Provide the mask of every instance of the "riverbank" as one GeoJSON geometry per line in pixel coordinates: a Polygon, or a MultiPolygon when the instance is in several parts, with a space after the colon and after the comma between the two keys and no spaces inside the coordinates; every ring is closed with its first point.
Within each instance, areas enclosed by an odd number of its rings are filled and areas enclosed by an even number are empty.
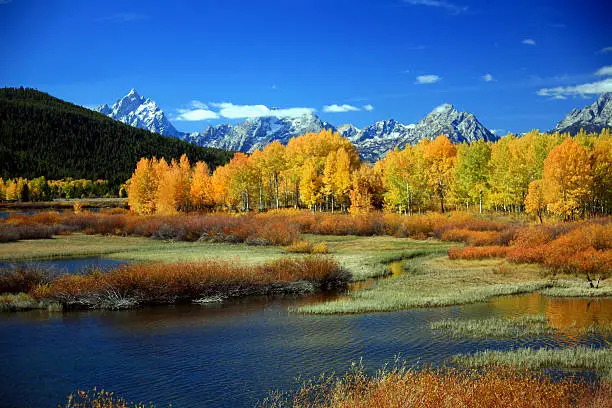
{"type": "Polygon", "coordinates": [[[376,408],[399,407],[432,408],[443,407],[485,407],[489,408],[526,407],[536,408],[579,407],[609,407],[612,396],[612,383],[605,382],[592,386],[570,379],[555,381],[548,377],[528,372],[501,368],[476,371],[449,369],[415,369],[402,366],[398,368],[382,368],[375,376],[368,376],[361,366],[357,365],[341,376],[325,376],[304,383],[302,387],[292,395],[276,393],[264,400],[260,407],[277,408],[289,406],[296,408],[304,407],[321,408],[360,407],[376,408]]]}
{"type": "Polygon", "coordinates": [[[153,263],[124,265],[107,272],[94,271],[87,274],[63,274],[58,277],[49,277],[42,271],[31,270],[25,267],[0,275],[0,292],[11,294],[0,297],[0,310],[19,310],[47,308],[53,310],[59,304],[64,309],[128,309],[154,304],[171,304],[188,302],[201,303],[219,302],[227,298],[259,295],[302,294],[325,290],[345,290],[351,275],[334,260],[322,257],[310,256],[297,259],[282,259],[254,266],[239,265],[226,261],[210,261],[171,263],[153,263]]]}
{"type": "MultiPolygon", "coordinates": [[[[301,307],[293,311],[316,314],[381,312],[417,307],[436,307],[479,302],[499,296],[540,291],[550,296],[612,297],[612,286],[607,280],[601,281],[599,288],[590,288],[586,279],[571,275],[553,275],[543,266],[536,264],[514,264],[498,258],[479,260],[449,259],[446,253],[459,244],[432,240],[420,240],[382,236],[369,237],[317,235],[304,235],[305,239],[327,245],[329,254],[323,256],[337,260],[342,267],[352,273],[351,281],[362,281],[391,274],[389,263],[404,260],[403,268],[396,270],[392,279],[384,279],[350,292],[343,298],[320,304],[301,307]]],[[[112,259],[141,262],[197,262],[207,260],[229,261],[238,265],[256,265],[281,259],[302,258],[301,254],[287,253],[283,247],[240,244],[162,240],[138,237],[75,234],[40,240],[25,240],[3,244],[0,248],[0,261],[22,261],[102,255],[112,259]]]]}

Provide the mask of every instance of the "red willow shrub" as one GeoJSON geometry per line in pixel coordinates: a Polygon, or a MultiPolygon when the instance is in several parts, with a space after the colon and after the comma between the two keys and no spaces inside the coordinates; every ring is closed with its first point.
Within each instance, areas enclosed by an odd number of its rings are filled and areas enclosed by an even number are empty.
{"type": "Polygon", "coordinates": [[[480,247],[468,246],[463,248],[451,248],[448,253],[449,259],[465,259],[469,260],[491,258],[505,258],[508,252],[509,248],[506,246],[482,246],[480,247]]]}
{"type": "Polygon", "coordinates": [[[128,307],[150,303],[171,303],[213,296],[229,296],[283,292],[304,291],[304,287],[291,285],[301,281],[306,281],[321,289],[341,288],[346,286],[351,275],[343,270],[335,260],[323,257],[307,257],[298,259],[282,259],[262,265],[252,266],[245,266],[223,261],[210,261],[166,264],[145,264],[125,265],[106,273],[96,272],[85,275],[64,275],[53,281],[41,291],[34,290],[31,294],[37,298],[48,297],[67,306],[115,308],[128,307]]]}
{"type": "Polygon", "coordinates": [[[610,407],[609,401],[612,397],[612,386],[605,382],[594,386],[572,379],[554,380],[542,375],[500,367],[496,367],[482,371],[473,371],[454,369],[411,369],[401,368],[380,370],[375,376],[368,376],[362,368],[353,369],[340,377],[322,376],[316,381],[307,382],[296,392],[290,395],[279,393],[273,393],[259,406],[274,408],[286,407],[335,408],[361,407],[366,408],[385,408],[389,407],[422,408],[455,407],[494,408],[520,407],[531,408],[610,407]]]}

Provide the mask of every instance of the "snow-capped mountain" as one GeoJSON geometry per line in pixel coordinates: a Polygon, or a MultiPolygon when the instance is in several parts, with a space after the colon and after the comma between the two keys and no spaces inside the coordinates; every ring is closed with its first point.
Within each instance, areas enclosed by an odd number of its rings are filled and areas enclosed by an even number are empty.
{"type": "MultiPolygon", "coordinates": [[[[447,104],[436,108],[416,124],[403,124],[392,119],[378,122],[370,126],[359,129],[349,123],[336,128],[312,113],[294,117],[284,117],[270,116],[251,118],[237,124],[223,124],[207,127],[203,132],[185,133],[177,131],[154,101],[143,98],[133,88],[127,95],[120,99],[111,107],[105,104],[95,110],[117,120],[135,127],[146,129],[163,135],[176,137],[200,146],[245,152],[252,152],[274,141],[278,141],[285,144],[292,138],[311,132],[319,132],[323,129],[330,129],[341,133],[355,144],[363,160],[376,161],[395,148],[403,148],[409,144],[416,144],[422,139],[433,139],[443,133],[454,143],[471,142],[478,140],[494,140],[498,138],[486,128],[470,113],[457,111],[452,105],[447,104]]],[[[610,119],[612,104],[607,104],[605,110],[610,119]]],[[[582,119],[582,110],[574,115],[582,119]]]]}
{"type": "Polygon", "coordinates": [[[364,128],[352,136],[348,137],[351,142],[356,145],[362,159],[368,161],[372,162],[377,160],[390,150],[392,150],[405,140],[409,138],[412,130],[415,126],[414,124],[406,125],[391,119],[390,120],[380,121],[370,126],[364,128]]]}
{"type": "Polygon", "coordinates": [[[127,95],[120,99],[111,107],[105,104],[93,109],[114,119],[135,127],[149,130],[153,132],[167,136],[179,137],[184,134],[176,130],[156,103],[150,99],[146,99],[138,94],[133,88],[127,95]]]}
{"type": "Polygon", "coordinates": [[[295,117],[279,117],[271,116],[251,118],[235,125],[225,124],[210,126],[201,133],[194,133],[183,136],[184,140],[201,146],[222,148],[222,149],[246,152],[251,152],[276,140],[285,145],[291,138],[311,132],[318,132],[325,129],[337,130],[328,123],[323,121],[314,114],[310,113],[295,117]]]}
{"type": "Polygon", "coordinates": [[[350,139],[356,145],[362,159],[369,161],[374,161],[380,159],[389,151],[397,147],[401,149],[410,144],[414,145],[423,139],[434,139],[441,134],[445,134],[453,143],[466,142],[470,143],[478,140],[493,141],[499,139],[479,122],[473,114],[466,112],[459,112],[449,103],[436,108],[416,124],[404,125],[394,120],[382,121],[361,130],[350,139]]]}
{"type": "Polygon", "coordinates": [[[344,124],[336,128],[338,132],[347,138],[351,138],[357,134],[360,130],[360,129],[351,124],[344,124]]]}
{"type": "Polygon", "coordinates": [[[560,121],[552,132],[569,133],[574,135],[583,129],[588,133],[593,132],[599,133],[603,128],[612,128],[612,92],[602,93],[599,97],[593,104],[582,109],[574,109],[561,121],[560,121]]]}

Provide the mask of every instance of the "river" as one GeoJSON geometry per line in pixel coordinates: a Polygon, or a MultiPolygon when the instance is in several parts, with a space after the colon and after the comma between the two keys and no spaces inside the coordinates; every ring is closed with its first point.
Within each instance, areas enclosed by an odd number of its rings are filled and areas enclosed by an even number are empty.
{"type": "Polygon", "coordinates": [[[398,356],[409,364],[442,364],[453,354],[488,349],[511,349],[524,346],[555,347],[580,344],[606,346],[605,339],[595,336],[584,337],[575,329],[593,322],[608,323],[612,321],[612,299],[589,301],[582,299],[551,299],[538,294],[505,297],[477,304],[452,307],[415,309],[388,313],[318,316],[289,313],[288,308],[310,302],[318,302],[338,295],[319,294],[305,297],[245,298],[219,304],[158,306],[128,311],[100,311],[60,312],[34,311],[0,314],[0,405],[4,407],[57,407],[68,394],[78,389],[102,388],[115,392],[132,401],[151,401],[161,408],[171,403],[173,407],[249,407],[266,397],[270,390],[290,390],[297,387],[296,377],[313,378],[325,371],[343,372],[361,359],[367,369],[373,372],[398,356]],[[430,330],[429,323],[444,318],[483,318],[493,316],[513,316],[536,313],[547,314],[552,325],[562,328],[558,334],[515,340],[458,340],[430,330]]]}

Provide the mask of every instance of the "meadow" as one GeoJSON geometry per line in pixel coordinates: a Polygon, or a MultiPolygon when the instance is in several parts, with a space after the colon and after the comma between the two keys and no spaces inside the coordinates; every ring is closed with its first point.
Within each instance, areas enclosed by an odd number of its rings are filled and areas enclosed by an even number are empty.
{"type": "MultiPolygon", "coordinates": [[[[0,234],[6,242],[0,244],[0,261],[31,261],[88,256],[98,256],[136,262],[110,271],[96,271],[83,275],[52,275],[31,268],[15,269],[0,275],[0,309],[8,311],[41,308],[52,310],[81,309],[122,309],[162,303],[221,301],[229,297],[279,293],[300,294],[329,289],[344,291],[351,280],[351,289],[331,300],[289,308],[292,313],[319,315],[385,312],[413,308],[441,307],[481,302],[501,296],[538,292],[548,296],[566,297],[609,298],[612,294],[609,278],[612,267],[612,225],[609,217],[571,222],[550,222],[534,226],[521,217],[495,217],[461,213],[402,216],[394,214],[345,215],[286,210],[244,215],[221,214],[162,216],[138,216],[116,209],[93,213],[43,213],[30,216],[14,215],[0,223],[0,234]]],[[[466,404],[470,406],[609,406],[611,391],[608,379],[611,365],[609,348],[565,347],[558,349],[524,349],[456,355],[449,363],[462,369],[384,369],[372,376],[359,369],[340,376],[323,377],[303,385],[296,394],[273,394],[261,406],[429,406],[466,404]],[[548,368],[595,370],[600,379],[590,386],[572,378],[556,382],[532,370],[548,368]]],[[[536,316],[464,320],[447,319],[431,323],[431,330],[456,338],[507,339],[556,334],[557,330],[546,317],[536,316]]],[[[67,406],[88,406],[103,400],[102,406],[136,406],[99,391],[80,391],[72,395],[67,406]]],[[[581,333],[609,337],[609,326],[599,324],[581,328],[581,333]]]]}

